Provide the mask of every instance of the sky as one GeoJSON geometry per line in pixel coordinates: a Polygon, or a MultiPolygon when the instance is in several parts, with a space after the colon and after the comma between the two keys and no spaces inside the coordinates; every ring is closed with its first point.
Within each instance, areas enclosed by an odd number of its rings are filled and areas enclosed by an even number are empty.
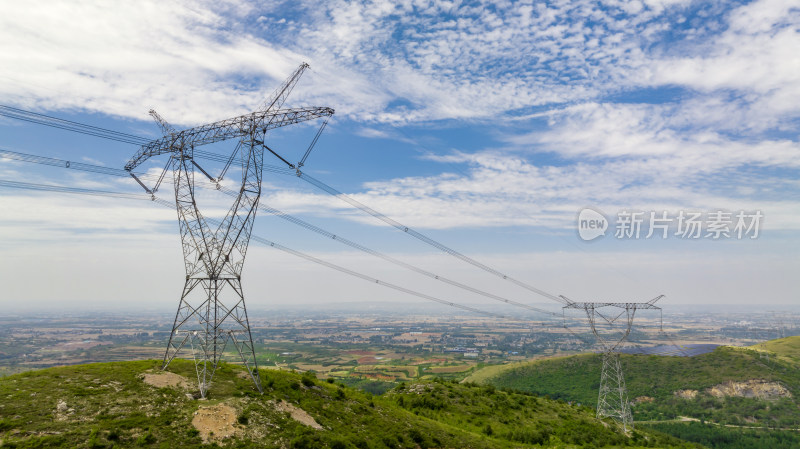
{"type": "MultiPolygon", "coordinates": [[[[538,2],[396,1],[140,1],[114,4],[98,1],[0,2],[0,104],[154,139],[162,133],[147,113],[152,107],[178,130],[252,112],[303,62],[310,64],[284,106],[328,106],[337,111],[303,167],[304,172],[403,224],[506,275],[573,301],[645,301],[663,294],[662,306],[700,304],[786,310],[799,307],[800,275],[800,6],[791,1],[556,1],[538,2]]],[[[183,285],[184,271],[175,210],[149,201],[0,188],[0,305],[5,309],[175,309],[183,285]]],[[[559,304],[447,255],[357,210],[294,176],[264,172],[262,203],[417,267],[494,294],[559,312],[559,304]]],[[[252,241],[242,277],[249,308],[384,300],[412,309],[426,300],[375,285],[252,241]]],[[[445,285],[260,212],[253,234],[373,277],[450,301],[515,315],[521,310],[445,285]]],[[[139,147],[0,117],[0,149],[120,169],[139,147]]],[[[22,162],[0,156],[0,180],[135,193],[143,191],[132,179],[22,162]]],[[[268,133],[269,146],[292,162],[299,161],[321,123],[315,120],[268,133]]],[[[201,190],[198,197],[210,218],[223,216],[232,199],[212,190],[201,190]]],[[[141,169],[158,175],[167,158],[150,159],[141,169]]],[[[220,154],[231,153],[235,140],[205,148],[220,154]]],[[[175,201],[169,181],[158,196],[175,201]]],[[[220,164],[197,160],[215,174],[220,164]]],[[[235,168],[223,184],[235,188],[235,168]]]]}

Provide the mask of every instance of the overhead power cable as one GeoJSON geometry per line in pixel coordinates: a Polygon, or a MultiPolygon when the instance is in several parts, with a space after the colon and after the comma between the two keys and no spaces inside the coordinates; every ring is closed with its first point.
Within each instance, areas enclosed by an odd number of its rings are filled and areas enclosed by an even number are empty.
{"type": "MultiPolygon", "coordinates": [[[[282,219],[345,245],[425,276],[494,300],[554,317],[560,317],[559,314],[502,297],[470,286],[407,263],[357,243],[274,208],[261,202],[258,208],[264,211],[282,219]]],[[[22,153],[0,149],[0,158],[4,157],[21,161],[79,170],[115,176],[128,177],[128,172],[124,170],[105,167],[22,153]]],[[[221,192],[231,196],[236,196],[236,192],[228,188],[219,188],[221,192]]],[[[217,188],[211,183],[199,183],[202,187],[210,189],[217,188]]],[[[273,167],[282,173],[287,174],[295,172],[279,167],[273,167]]],[[[150,178],[155,180],[156,175],[141,174],[140,177],[144,179],[150,178]]]]}
{"type": "MultiPolygon", "coordinates": [[[[551,294],[507,275],[456,251],[404,225],[342,193],[332,187],[301,171],[297,167],[296,175],[307,182],[347,203],[427,244],[493,275],[513,283],[518,286],[565,305],[570,302],[562,297],[551,294]]],[[[7,106],[0,105],[0,115],[67,130],[138,145],[143,145],[152,141],[150,139],[61,119],[7,106]]],[[[228,162],[226,157],[199,150],[193,150],[198,156],[221,162],[228,162]]]]}
{"type": "Polygon", "coordinates": [[[5,180],[0,180],[0,187],[23,189],[31,190],[66,193],[94,196],[101,196],[117,198],[145,200],[151,200],[150,195],[106,191],[54,185],[29,183],[5,180]]]}
{"type": "MultiPolygon", "coordinates": [[[[519,321],[519,319],[511,316],[486,311],[473,307],[445,300],[378,279],[292,249],[256,235],[251,235],[251,239],[263,244],[304,259],[327,267],[363,280],[414,296],[444,305],[479,314],[493,317],[519,321]]],[[[0,180],[0,187],[7,187],[33,190],[107,197],[144,200],[151,201],[170,208],[175,207],[171,202],[146,194],[132,194],[89,189],[75,188],[65,186],[40,184],[0,180]]],[[[206,218],[207,222],[217,226],[222,222],[214,219],[206,218]]]]}
{"type": "MultiPolygon", "coordinates": [[[[508,299],[467,285],[436,274],[399,260],[392,257],[371,249],[325,230],[295,217],[284,213],[267,205],[260,204],[259,209],[314,232],[339,242],[350,247],[379,258],[417,273],[425,276],[471,292],[488,298],[540,313],[556,317],[561,316],[546,310],[508,299]]],[[[223,188],[223,192],[229,195],[235,195],[235,192],[223,188]]]]}
{"type": "MultiPolygon", "coordinates": [[[[113,168],[67,160],[29,154],[4,149],[0,147],[0,159],[4,158],[18,161],[71,169],[113,176],[130,177],[130,173],[122,169],[113,168]]],[[[263,170],[279,174],[288,175],[295,175],[295,171],[284,167],[271,165],[264,165],[263,170]]],[[[158,176],[149,174],[145,172],[136,172],[137,177],[144,179],[158,180],[158,176]]]]}
{"type": "Polygon", "coordinates": [[[337,265],[314,257],[286,247],[255,235],[250,237],[258,242],[305,259],[310,261],[336,270],[364,280],[368,282],[373,283],[411,295],[445,305],[484,315],[507,319],[516,319],[505,315],[485,311],[472,307],[444,300],[400,286],[386,282],[380,280],[337,265]]]}
{"type": "Polygon", "coordinates": [[[489,273],[515,284],[523,288],[563,304],[569,304],[569,301],[564,298],[551,294],[507,275],[458,252],[422,234],[417,231],[398,222],[324,183],[297,169],[297,176],[314,186],[376,218],[393,227],[431,246],[489,273]]]}
{"type": "Polygon", "coordinates": [[[3,116],[42,125],[48,126],[101,138],[137,145],[142,145],[150,141],[150,139],[130,134],[67,120],[3,105],[0,105],[0,116],[3,116]]]}

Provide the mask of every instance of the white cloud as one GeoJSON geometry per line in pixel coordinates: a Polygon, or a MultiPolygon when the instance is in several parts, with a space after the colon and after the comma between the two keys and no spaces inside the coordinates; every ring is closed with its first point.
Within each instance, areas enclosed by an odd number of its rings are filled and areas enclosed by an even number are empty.
{"type": "Polygon", "coordinates": [[[7,102],[53,109],[79,108],[144,119],[148,107],[155,107],[170,121],[190,124],[230,116],[251,109],[304,59],[314,67],[292,100],[336,107],[338,114],[369,120],[403,123],[425,120],[483,118],[540,105],[585,101],[619,91],[621,86],[656,86],[680,84],[708,92],[729,88],[741,89],[751,95],[743,101],[757,112],[797,116],[798,80],[797,11],[785,2],[767,0],[742,6],[728,13],[728,28],[719,33],[710,28],[709,43],[676,42],[682,55],[663,56],[673,44],[665,35],[681,24],[679,18],[690,3],[667,1],[630,2],[494,3],[468,5],[455,2],[400,2],[378,1],[287,2],[255,6],[248,2],[140,2],[108,8],[104,3],[88,1],[56,1],[36,8],[7,2],[0,7],[0,94],[7,102]]]}
{"type": "MultiPolygon", "coordinates": [[[[667,210],[674,214],[685,209],[709,211],[720,209],[737,210],[762,210],[769,219],[765,227],[771,230],[800,229],[800,202],[780,194],[783,190],[796,191],[800,184],[797,180],[787,181],[777,178],[764,178],[760,173],[748,174],[736,171],[730,179],[712,177],[704,179],[708,174],[720,169],[717,165],[709,166],[707,160],[714,161],[715,153],[696,159],[670,155],[659,158],[627,159],[592,164],[580,163],[563,166],[536,165],[522,158],[487,152],[473,154],[455,153],[448,156],[428,158],[449,164],[468,163],[467,173],[445,173],[436,176],[399,178],[386,181],[365,183],[363,192],[350,194],[353,198],[409,226],[430,229],[475,228],[505,226],[538,227],[551,230],[574,231],[574,219],[578,210],[587,206],[598,207],[608,213],[614,213],[622,209],[667,210]]],[[[375,226],[378,221],[362,213],[356,213],[346,204],[315,194],[286,191],[264,198],[265,203],[294,214],[306,213],[329,217],[338,216],[375,226]]]]}
{"type": "Polygon", "coordinates": [[[676,163],[685,162],[687,169],[713,171],[749,164],[764,166],[800,167],[800,143],[788,140],[767,140],[745,141],[728,137],[707,123],[723,119],[726,111],[717,111],[717,118],[710,118],[709,107],[699,107],[694,103],[675,105],[609,104],[586,103],[549,115],[548,130],[507,137],[508,142],[522,146],[534,146],[537,151],[554,152],[567,157],[584,160],[597,160],[633,156],[641,158],[654,158],[669,159],[676,163]]]}
{"type": "Polygon", "coordinates": [[[692,47],[681,46],[681,54],[654,59],[647,69],[650,73],[648,83],[656,85],[678,84],[706,92],[723,91],[727,89],[738,91],[742,97],[730,103],[743,111],[739,113],[743,120],[736,120],[734,126],[759,129],[780,128],[787,120],[796,119],[800,110],[800,81],[797,76],[800,71],[800,56],[796,50],[800,45],[800,8],[790,2],[779,0],[760,0],[742,6],[729,13],[727,30],[711,37],[710,42],[692,47]]]}
{"type": "Polygon", "coordinates": [[[223,14],[245,14],[235,3],[216,2],[196,3],[146,1],[110,6],[103,1],[51,1],[40,5],[5,3],[0,7],[0,71],[0,93],[6,102],[49,109],[84,109],[127,117],[145,118],[149,107],[156,107],[167,119],[177,123],[194,123],[242,113],[260,103],[266,93],[266,82],[259,81],[256,86],[245,87],[237,80],[249,76],[267,80],[273,86],[299,64],[303,57],[285,49],[276,49],[261,39],[224,27],[231,20],[223,14]]]}

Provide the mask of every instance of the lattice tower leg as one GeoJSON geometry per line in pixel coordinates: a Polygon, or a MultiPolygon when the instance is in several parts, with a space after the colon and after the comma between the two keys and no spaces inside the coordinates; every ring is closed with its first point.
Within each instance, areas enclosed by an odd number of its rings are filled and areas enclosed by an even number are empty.
{"type": "Polygon", "coordinates": [[[228,343],[232,343],[259,392],[263,392],[261,385],[248,318],[240,281],[236,279],[211,280],[207,279],[190,279],[186,282],[163,362],[164,370],[183,348],[188,344],[192,351],[201,398],[205,396],[228,343]]]}
{"type": "Polygon", "coordinates": [[[632,431],[634,427],[630,405],[628,401],[627,391],[621,366],[619,353],[611,351],[607,351],[602,354],[602,363],[601,378],[598,401],[597,414],[597,418],[603,418],[610,417],[622,423],[624,431],[632,431]]]}

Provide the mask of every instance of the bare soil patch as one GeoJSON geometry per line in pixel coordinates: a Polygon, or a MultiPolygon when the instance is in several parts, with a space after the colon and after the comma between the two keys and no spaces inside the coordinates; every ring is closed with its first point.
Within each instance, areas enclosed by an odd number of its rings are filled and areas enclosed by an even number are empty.
{"type": "Polygon", "coordinates": [[[192,424],[198,431],[204,443],[214,442],[218,442],[231,437],[238,431],[235,426],[237,413],[233,407],[223,404],[218,404],[211,406],[202,406],[196,411],[192,420],[192,424]]]}
{"type": "Polygon", "coordinates": [[[302,409],[290,403],[283,401],[275,403],[275,409],[282,412],[288,412],[293,419],[303,424],[318,430],[322,430],[324,428],[319,424],[317,423],[315,419],[302,409]]]}
{"type": "Polygon", "coordinates": [[[170,387],[175,387],[183,389],[191,389],[192,385],[186,377],[173,373],[165,371],[159,371],[155,372],[146,372],[140,376],[146,384],[159,388],[170,387]]]}

